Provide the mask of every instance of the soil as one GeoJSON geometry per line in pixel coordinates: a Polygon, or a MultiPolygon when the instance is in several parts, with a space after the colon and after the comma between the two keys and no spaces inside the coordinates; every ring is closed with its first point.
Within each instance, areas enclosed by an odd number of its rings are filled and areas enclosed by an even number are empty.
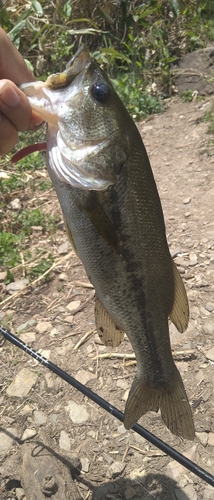
{"type": "MultiPolygon", "coordinates": [[[[6,341],[2,341],[0,365],[1,380],[0,407],[1,434],[0,441],[0,498],[19,500],[25,497],[29,500],[50,498],[54,500],[74,499],[103,500],[111,499],[206,500],[213,498],[213,489],[192,473],[179,466],[152,445],[132,431],[125,431],[121,423],[25,353],[6,341]],[[36,381],[24,396],[8,395],[8,389],[23,367],[36,374],[36,381]],[[11,445],[2,451],[3,436],[11,436],[11,445]],[[34,431],[26,440],[23,435],[26,429],[34,431]]],[[[196,435],[194,442],[183,440],[171,434],[162,422],[159,414],[151,412],[140,419],[140,424],[182,453],[187,453],[199,466],[214,474],[214,352],[209,352],[213,346],[214,320],[214,173],[214,146],[207,134],[207,124],[200,120],[213,103],[210,98],[183,103],[177,97],[166,101],[166,112],[153,116],[139,126],[153,169],[163,207],[169,247],[185,283],[190,305],[190,320],[188,330],[181,335],[170,323],[171,342],[177,365],[182,375],[194,416],[196,435]]],[[[53,268],[50,281],[41,280],[17,296],[4,295],[8,301],[2,303],[1,322],[14,332],[21,325],[34,318],[33,323],[17,334],[29,344],[123,412],[127,395],[137,368],[125,359],[110,356],[111,352],[125,354],[133,352],[127,337],[117,349],[103,346],[95,332],[94,315],[94,294],[82,265],[69,246],[65,246],[63,255],[58,253],[60,246],[68,240],[61,220],[54,236],[50,238],[35,228],[29,244],[54,254],[57,265],[53,268]],[[91,330],[89,337],[74,350],[75,345],[91,330]],[[109,358],[99,358],[99,354],[108,354],[109,358]]],[[[61,213],[55,194],[51,188],[48,192],[21,199],[22,206],[36,207],[39,199],[49,213],[61,213]]]]}

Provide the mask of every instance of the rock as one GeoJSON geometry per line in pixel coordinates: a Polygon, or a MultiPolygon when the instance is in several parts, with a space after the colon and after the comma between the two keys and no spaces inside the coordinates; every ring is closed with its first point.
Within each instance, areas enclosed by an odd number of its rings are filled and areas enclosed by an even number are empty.
{"type": "Polygon", "coordinates": [[[36,333],[34,332],[28,332],[21,334],[19,338],[25,343],[27,344],[30,343],[34,342],[36,339],[36,333]]]}
{"type": "Polygon", "coordinates": [[[22,324],[17,327],[17,333],[21,333],[22,331],[27,329],[27,328],[35,326],[37,323],[37,321],[36,320],[32,318],[33,319],[31,319],[26,322],[22,324]]]}
{"type": "Polygon", "coordinates": [[[21,438],[22,441],[26,441],[33,438],[37,433],[38,432],[34,429],[26,428],[21,438]]]}
{"type": "Polygon", "coordinates": [[[47,418],[43,412],[37,410],[36,409],[33,413],[35,423],[37,426],[41,426],[45,424],[47,422],[47,418]]]}
{"type": "Polygon", "coordinates": [[[121,475],[124,470],[126,466],[127,465],[123,462],[115,461],[109,467],[106,474],[106,477],[110,479],[113,479],[121,475]]]}
{"type": "Polygon", "coordinates": [[[205,487],[203,494],[203,500],[213,500],[213,487],[209,485],[205,487]]]}
{"type": "Polygon", "coordinates": [[[90,416],[85,405],[78,404],[73,401],[69,401],[67,406],[65,408],[69,413],[69,415],[73,423],[77,423],[78,424],[86,422],[89,418],[90,416]]]}
{"type": "MultiPolygon", "coordinates": [[[[180,476],[185,473],[186,470],[185,467],[180,464],[174,460],[173,460],[169,462],[166,468],[166,475],[175,480],[180,476]]],[[[187,453],[184,453],[185,456],[194,462],[196,450],[197,446],[195,445],[192,447],[191,447],[187,453]]]]}
{"type": "Polygon", "coordinates": [[[71,250],[71,246],[69,241],[67,239],[67,241],[60,245],[57,250],[59,255],[62,255],[67,253],[71,250]]]}
{"type": "Polygon", "coordinates": [[[47,359],[51,358],[50,357],[51,351],[50,349],[46,349],[42,350],[44,349],[39,349],[38,352],[42,356],[47,359]]]}
{"type": "Polygon", "coordinates": [[[4,429],[1,426],[0,431],[0,455],[3,455],[7,453],[11,447],[15,444],[16,440],[15,438],[17,438],[19,433],[18,432],[17,428],[14,428],[12,427],[4,429]]]}
{"type": "Polygon", "coordinates": [[[23,489],[21,488],[16,488],[15,493],[16,491],[16,494],[17,500],[24,500],[25,497],[26,499],[25,494],[25,493],[23,489]]]}
{"type": "Polygon", "coordinates": [[[116,383],[116,386],[123,389],[125,392],[130,386],[130,382],[127,381],[127,379],[118,379],[116,383]]]}
{"type": "Polygon", "coordinates": [[[16,211],[20,210],[21,208],[21,202],[19,198],[14,198],[7,206],[8,208],[13,210],[16,211]]]}
{"type": "Polygon", "coordinates": [[[82,471],[87,473],[89,470],[89,463],[90,463],[88,458],[86,457],[82,457],[81,459],[80,457],[81,466],[82,464],[82,469],[81,469],[82,471]]]}
{"type": "Polygon", "coordinates": [[[208,445],[213,446],[214,446],[214,433],[212,432],[211,431],[208,435],[208,445]]]}
{"type": "Polygon", "coordinates": [[[127,431],[122,423],[119,427],[118,425],[117,432],[120,434],[125,434],[127,431]]]}
{"type": "Polygon", "coordinates": [[[61,329],[60,327],[55,327],[51,329],[50,333],[50,337],[54,338],[54,337],[60,333],[61,329]]]}
{"type": "Polygon", "coordinates": [[[205,353],[206,358],[209,359],[209,360],[214,362],[214,347],[213,347],[206,352],[205,353]]]}
{"type": "Polygon", "coordinates": [[[4,281],[7,276],[7,272],[6,271],[2,271],[1,273],[0,271],[0,282],[4,281]]]}
{"type": "Polygon", "coordinates": [[[90,380],[95,379],[97,378],[96,374],[92,373],[89,371],[83,370],[79,370],[76,375],[76,379],[84,385],[86,385],[89,381],[90,380]]]}
{"type": "Polygon", "coordinates": [[[68,276],[64,273],[60,273],[58,277],[59,280],[62,281],[67,281],[68,280],[68,276]]]}
{"type": "Polygon", "coordinates": [[[43,322],[39,322],[36,327],[36,331],[40,334],[50,331],[52,328],[52,323],[47,321],[41,321],[43,322]]]}
{"type": "Polygon", "coordinates": [[[29,282],[29,280],[25,278],[24,279],[18,280],[8,284],[6,287],[9,294],[13,294],[24,289],[25,289],[29,282]]]}
{"type": "Polygon", "coordinates": [[[66,433],[66,432],[62,430],[60,433],[59,444],[60,449],[67,450],[65,451],[70,451],[70,439],[68,433],[66,433]]]}
{"type": "Polygon", "coordinates": [[[198,263],[198,259],[196,254],[192,252],[189,254],[189,264],[190,266],[194,266],[198,263]]]}
{"type": "Polygon", "coordinates": [[[68,304],[67,304],[66,308],[72,313],[74,313],[74,311],[80,307],[81,303],[81,301],[79,300],[75,301],[75,300],[73,301],[68,304]]]}
{"type": "Polygon", "coordinates": [[[185,500],[189,499],[193,500],[197,500],[198,498],[197,494],[192,484],[187,484],[182,490],[179,488],[175,488],[173,492],[176,500],[185,500]]]}
{"type": "Polygon", "coordinates": [[[13,381],[7,389],[6,392],[9,397],[26,397],[29,392],[33,386],[37,381],[38,377],[37,374],[28,368],[23,368],[18,372],[13,381]]]}
{"type": "Polygon", "coordinates": [[[74,316],[73,315],[69,315],[63,318],[64,323],[65,322],[68,323],[73,324],[74,316]]]}
{"type": "Polygon", "coordinates": [[[184,205],[191,203],[191,198],[189,197],[183,199],[183,204],[186,204],[184,205]]]}
{"type": "Polygon", "coordinates": [[[208,435],[209,437],[208,433],[204,432],[196,432],[196,436],[200,442],[203,446],[206,446],[208,441],[208,435]]]}

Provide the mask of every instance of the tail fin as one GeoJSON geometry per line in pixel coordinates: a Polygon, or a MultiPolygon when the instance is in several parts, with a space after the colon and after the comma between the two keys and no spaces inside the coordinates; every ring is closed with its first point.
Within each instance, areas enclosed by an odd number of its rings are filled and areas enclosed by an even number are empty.
{"type": "Polygon", "coordinates": [[[157,412],[160,408],[162,420],[172,433],[185,439],[194,440],[195,432],[192,414],[184,386],[179,372],[175,366],[174,377],[169,384],[150,384],[144,383],[136,378],[133,383],[127,401],[125,410],[124,425],[126,429],[130,429],[138,420],[142,416],[149,411],[153,411],[157,412]]]}

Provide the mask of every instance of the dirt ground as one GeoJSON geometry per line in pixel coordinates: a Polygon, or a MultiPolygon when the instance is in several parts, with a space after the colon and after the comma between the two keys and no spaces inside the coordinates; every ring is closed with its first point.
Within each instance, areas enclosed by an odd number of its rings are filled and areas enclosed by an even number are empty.
{"type": "MultiPolygon", "coordinates": [[[[3,340],[0,349],[0,372],[1,376],[0,397],[0,499],[31,500],[54,499],[123,500],[212,500],[214,493],[213,488],[176,463],[132,431],[126,431],[121,423],[16,347],[3,340]]],[[[182,453],[186,454],[199,465],[214,475],[214,351],[213,347],[214,315],[214,145],[208,142],[207,127],[200,119],[212,104],[211,98],[183,104],[178,97],[166,102],[166,113],[154,116],[139,126],[152,165],[163,207],[169,246],[184,280],[188,295],[191,315],[188,330],[181,335],[170,325],[171,342],[177,365],[181,373],[193,411],[196,433],[194,443],[173,436],[163,424],[159,414],[150,413],[140,419],[140,424],[182,453]]],[[[99,358],[100,354],[117,353],[126,354],[132,352],[128,338],[117,348],[112,349],[101,344],[95,331],[93,292],[81,264],[68,245],[60,246],[68,240],[62,223],[57,226],[55,238],[49,238],[38,230],[34,230],[35,241],[40,248],[48,248],[58,259],[49,282],[39,281],[37,286],[29,287],[19,297],[5,296],[9,300],[3,303],[0,315],[1,323],[17,333],[19,337],[122,411],[136,368],[126,360],[115,357],[99,358]],[[91,330],[87,339],[74,350],[74,346],[91,330]]],[[[54,190],[49,190],[43,197],[43,203],[51,213],[59,211],[54,190]]],[[[22,201],[29,207],[36,206],[38,199],[22,201]]]]}

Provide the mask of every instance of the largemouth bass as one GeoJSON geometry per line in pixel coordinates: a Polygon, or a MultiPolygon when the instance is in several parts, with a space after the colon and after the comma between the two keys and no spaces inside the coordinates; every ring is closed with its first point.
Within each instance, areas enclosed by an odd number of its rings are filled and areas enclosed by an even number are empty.
{"type": "Polygon", "coordinates": [[[194,439],[194,426],[190,406],[180,374],[173,360],[170,344],[168,318],[172,321],[180,332],[186,329],[189,317],[188,302],[183,283],[170,254],[166,238],[162,208],[147,154],[138,130],[106,75],[91,57],[87,49],[83,46],[68,64],[63,73],[50,76],[46,82],[31,82],[20,87],[28,97],[32,107],[47,123],[47,167],[59,199],[69,237],[75,251],[83,263],[88,276],[96,291],[95,319],[98,331],[106,344],[118,345],[125,331],[131,343],[137,359],[137,372],[129,394],[125,409],[124,425],[129,430],[142,415],[151,410],[156,412],[160,410],[163,421],[172,433],[187,439],[194,439]]]}

